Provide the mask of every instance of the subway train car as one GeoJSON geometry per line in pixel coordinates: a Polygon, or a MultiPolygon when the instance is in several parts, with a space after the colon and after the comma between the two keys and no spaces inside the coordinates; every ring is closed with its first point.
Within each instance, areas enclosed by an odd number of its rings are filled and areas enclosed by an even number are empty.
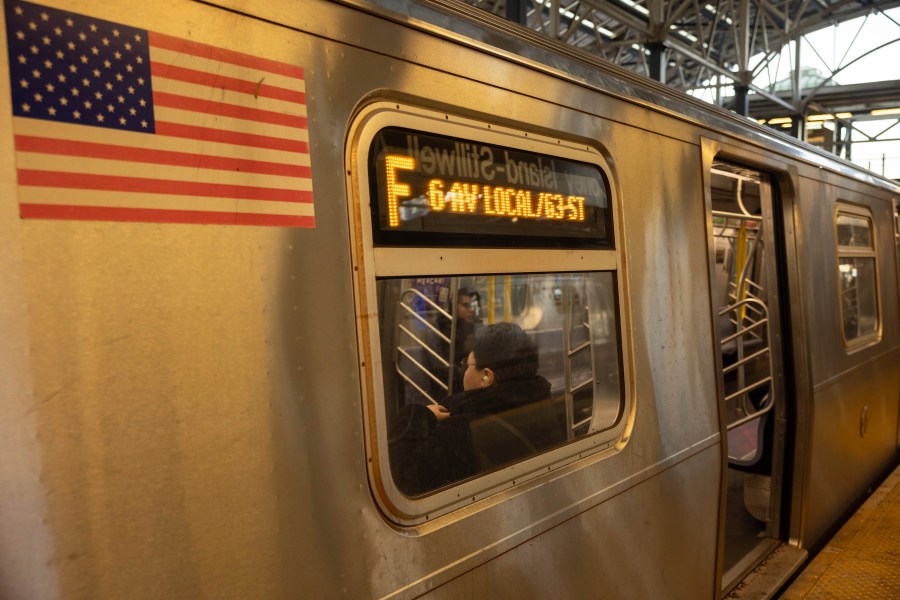
{"type": "Polygon", "coordinates": [[[898,461],[900,383],[897,184],[752,122],[668,89],[473,8],[444,0],[240,1],[5,0],[0,89],[0,332],[0,595],[4,598],[667,598],[770,597],[898,461]]]}

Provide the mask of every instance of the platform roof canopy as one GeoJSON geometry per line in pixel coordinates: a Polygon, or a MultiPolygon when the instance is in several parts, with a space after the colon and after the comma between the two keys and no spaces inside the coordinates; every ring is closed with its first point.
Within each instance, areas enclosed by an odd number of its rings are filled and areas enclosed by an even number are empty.
{"type": "MultiPolygon", "coordinates": [[[[763,118],[788,114],[806,114],[830,109],[815,102],[821,90],[829,87],[845,64],[822,69],[817,81],[804,80],[804,69],[797,70],[787,79],[760,83],[761,74],[778,70],[782,61],[797,61],[797,56],[784,57],[786,48],[795,54],[803,49],[803,44],[794,43],[811,33],[848,21],[883,12],[900,5],[900,0],[504,0],[465,0],[470,4],[521,23],[530,28],[684,91],[710,90],[713,102],[743,112],[739,104],[742,97],[752,101],[748,115],[763,118]]],[[[883,101],[897,102],[897,87],[881,86],[890,98],[867,96],[862,101],[869,107],[883,101]]],[[[891,38],[884,40],[884,48],[900,54],[900,25],[891,38]]],[[[854,100],[845,98],[844,104],[852,104],[854,100]]]]}
{"type": "Polygon", "coordinates": [[[900,0],[461,0],[685,92],[777,128],[788,128],[792,135],[818,145],[888,177],[900,178],[900,51],[900,0]]]}

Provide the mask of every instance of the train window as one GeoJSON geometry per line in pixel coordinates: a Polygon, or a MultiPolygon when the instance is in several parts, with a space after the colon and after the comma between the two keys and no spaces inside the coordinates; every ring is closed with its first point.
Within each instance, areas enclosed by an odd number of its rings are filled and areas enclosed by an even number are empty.
{"type": "Polygon", "coordinates": [[[390,470],[397,488],[407,496],[417,496],[536,455],[572,441],[614,427],[624,414],[619,378],[619,347],[616,330],[615,278],[612,272],[516,275],[483,275],[381,279],[377,281],[386,421],[388,428],[390,470]],[[530,304],[518,313],[510,310],[510,297],[517,291],[530,304]]]}
{"type": "Polygon", "coordinates": [[[624,297],[613,215],[614,200],[610,166],[599,148],[409,105],[381,102],[363,108],[350,134],[348,183],[360,199],[350,205],[365,411],[369,476],[375,498],[388,518],[401,525],[416,525],[593,454],[622,448],[633,420],[620,302],[624,297]]]}
{"type": "Polygon", "coordinates": [[[837,218],[837,235],[839,247],[872,248],[871,227],[870,220],[866,217],[844,214],[839,212],[837,218]]]}
{"type": "Polygon", "coordinates": [[[900,249],[900,205],[898,205],[898,201],[895,199],[892,201],[893,207],[894,227],[895,245],[899,251],[900,249]]]}
{"type": "Polygon", "coordinates": [[[854,348],[879,339],[879,312],[876,257],[872,221],[871,217],[867,210],[853,205],[840,204],[836,212],[835,225],[837,244],[838,270],[842,332],[845,345],[849,348],[854,348]]]}

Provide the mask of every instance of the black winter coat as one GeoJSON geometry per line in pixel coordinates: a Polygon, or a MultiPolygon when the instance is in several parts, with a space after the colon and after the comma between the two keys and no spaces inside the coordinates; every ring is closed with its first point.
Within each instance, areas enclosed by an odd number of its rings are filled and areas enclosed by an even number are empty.
{"type": "Polygon", "coordinates": [[[408,495],[418,495],[466,478],[486,469],[504,464],[564,440],[562,430],[550,406],[541,405],[542,411],[527,411],[529,423],[539,416],[540,420],[535,427],[509,416],[523,412],[515,409],[550,398],[550,384],[544,377],[536,376],[530,379],[501,382],[489,387],[462,392],[449,397],[442,403],[450,412],[450,416],[440,423],[430,410],[420,405],[408,405],[400,411],[389,429],[389,450],[392,473],[399,490],[408,495]]]}

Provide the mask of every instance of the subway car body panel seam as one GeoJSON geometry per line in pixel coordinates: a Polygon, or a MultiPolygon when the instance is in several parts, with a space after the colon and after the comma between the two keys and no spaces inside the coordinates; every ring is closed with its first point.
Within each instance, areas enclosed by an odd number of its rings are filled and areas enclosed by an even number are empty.
{"type": "Polygon", "coordinates": [[[543,533],[580,514],[593,509],[611,498],[627,492],[663,472],[687,461],[711,449],[716,451],[721,440],[721,434],[717,433],[674,454],[580,500],[487,546],[457,560],[438,570],[434,571],[382,598],[396,600],[417,597],[431,589],[456,577],[523,543],[530,541],[543,533]]]}

